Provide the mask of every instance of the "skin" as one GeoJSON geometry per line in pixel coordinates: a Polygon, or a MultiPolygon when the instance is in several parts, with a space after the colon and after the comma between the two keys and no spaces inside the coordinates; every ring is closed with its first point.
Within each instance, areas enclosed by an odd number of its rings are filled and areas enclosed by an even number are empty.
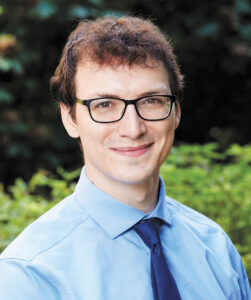
{"type": "MultiPolygon", "coordinates": [[[[90,118],[87,106],[77,103],[75,120],[73,120],[67,106],[61,103],[61,114],[63,123],[69,135],[74,138],[80,138],[84,152],[86,171],[88,178],[99,188],[119,201],[148,213],[156,206],[158,195],[159,171],[161,165],[168,155],[173,143],[175,130],[178,126],[180,118],[180,105],[173,106],[171,114],[167,119],[153,122],[142,120],[137,114],[133,105],[129,105],[123,118],[118,122],[107,124],[96,123],[90,118]]],[[[153,94],[171,94],[169,81],[167,72],[162,63],[151,62],[152,67],[148,68],[136,65],[131,66],[103,67],[89,61],[78,66],[76,76],[76,96],[80,99],[89,99],[106,95],[122,98],[127,100],[153,94]]]]}

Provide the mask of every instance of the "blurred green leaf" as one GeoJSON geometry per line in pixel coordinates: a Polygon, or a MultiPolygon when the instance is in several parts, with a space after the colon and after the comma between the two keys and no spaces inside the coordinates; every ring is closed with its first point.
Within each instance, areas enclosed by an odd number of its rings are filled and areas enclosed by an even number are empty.
{"type": "Polygon", "coordinates": [[[250,2],[247,1],[249,0],[235,0],[235,6],[236,10],[240,13],[250,13],[251,11],[251,6],[250,2]]]}
{"type": "Polygon", "coordinates": [[[14,59],[11,59],[3,57],[0,56],[0,70],[5,72],[12,71],[16,72],[17,73],[21,73],[23,69],[21,64],[18,60],[14,59]]]}
{"type": "Polygon", "coordinates": [[[12,68],[12,61],[9,59],[5,59],[7,58],[0,57],[0,70],[4,71],[7,72],[5,71],[10,71],[12,68]]]}
{"type": "Polygon", "coordinates": [[[76,5],[72,6],[72,7],[70,11],[70,16],[78,18],[85,18],[89,15],[89,11],[86,6],[80,5],[76,5]]]}
{"type": "Polygon", "coordinates": [[[202,37],[214,37],[218,34],[219,30],[219,25],[216,23],[209,23],[201,27],[197,30],[197,34],[202,37]]]}
{"type": "Polygon", "coordinates": [[[4,12],[4,8],[1,4],[0,6],[0,14],[1,16],[4,12]]]}
{"type": "Polygon", "coordinates": [[[8,153],[9,158],[10,157],[14,157],[19,156],[23,158],[30,158],[32,153],[30,151],[26,145],[23,145],[19,143],[13,143],[6,149],[8,153]]]}
{"type": "Polygon", "coordinates": [[[56,6],[51,3],[48,1],[40,1],[31,11],[31,16],[36,17],[36,16],[40,18],[41,19],[47,19],[53,16],[56,12],[56,6]]]}
{"type": "Polygon", "coordinates": [[[118,10],[107,9],[103,11],[102,14],[104,16],[112,16],[121,17],[125,15],[125,13],[118,10]]]}
{"type": "Polygon", "coordinates": [[[68,180],[66,181],[71,181],[78,178],[80,174],[81,169],[77,169],[73,171],[70,172],[66,171],[61,167],[59,167],[58,169],[57,167],[57,172],[62,178],[63,179],[68,180]]]}
{"type": "Polygon", "coordinates": [[[96,8],[84,6],[85,5],[73,5],[71,9],[69,14],[71,17],[80,18],[86,18],[90,16],[97,15],[99,14],[99,12],[96,8]]]}
{"type": "Polygon", "coordinates": [[[91,3],[97,6],[98,6],[104,3],[103,2],[102,0],[101,0],[89,0],[90,2],[91,3]]]}
{"type": "Polygon", "coordinates": [[[247,40],[251,41],[251,24],[243,26],[242,26],[240,30],[240,32],[244,39],[248,39],[247,40]]]}
{"type": "Polygon", "coordinates": [[[2,88],[0,88],[0,105],[2,102],[2,104],[6,103],[8,104],[12,103],[14,99],[12,94],[7,90],[2,88]]]}

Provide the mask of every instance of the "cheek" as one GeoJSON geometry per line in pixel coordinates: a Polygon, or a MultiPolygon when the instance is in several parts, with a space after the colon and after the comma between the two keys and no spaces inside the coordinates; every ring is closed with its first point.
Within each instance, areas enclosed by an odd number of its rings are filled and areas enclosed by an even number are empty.
{"type": "Polygon", "coordinates": [[[103,124],[97,124],[93,122],[93,124],[91,123],[86,124],[82,124],[80,130],[80,137],[83,148],[86,153],[94,154],[102,148],[102,152],[106,144],[108,144],[109,138],[110,135],[108,130],[101,125],[103,124]]]}
{"type": "Polygon", "coordinates": [[[157,133],[159,139],[163,141],[163,142],[167,142],[168,140],[172,140],[174,136],[175,126],[175,118],[172,117],[165,120],[158,122],[160,123],[155,125],[158,125],[152,130],[154,130],[153,132],[157,133]]]}
{"type": "Polygon", "coordinates": [[[160,147],[159,149],[161,152],[161,158],[163,159],[164,155],[165,156],[164,160],[165,159],[169,152],[172,146],[174,139],[174,122],[170,123],[172,124],[168,123],[169,126],[164,126],[161,131],[161,133],[159,136],[160,143],[160,147]]]}

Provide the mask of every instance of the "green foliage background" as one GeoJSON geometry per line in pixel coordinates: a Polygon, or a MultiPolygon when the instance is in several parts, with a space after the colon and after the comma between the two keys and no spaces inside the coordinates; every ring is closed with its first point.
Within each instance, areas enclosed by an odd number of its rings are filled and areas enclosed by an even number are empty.
{"type": "Polygon", "coordinates": [[[185,75],[186,86],[182,108],[182,121],[177,132],[177,140],[188,143],[203,143],[217,141],[222,149],[234,142],[244,144],[250,142],[251,80],[251,4],[249,0],[212,0],[208,1],[194,0],[120,0],[0,0],[0,7],[0,174],[0,181],[7,185],[13,182],[17,176],[21,176],[27,180],[39,168],[54,170],[61,165],[65,169],[77,169],[82,158],[77,143],[71,143],[64,130],[48,90],[49,80],[55,69],[63,46],[70,31],[75,27],[77,19],[90,18],[111,14],[120,15],[129,14],[149,17],[166,32],[170,35],[178,56],[182,71],[185,75]]]}
{"type": "MultiPolygon", "coordinates": [[[[183,145],[173,148],[171,154],[161,168],[161,174],[165,182],[168,195],[206,215],[221,225],[231,238],[241,255],[250,280],[251,278],[251,238],[250,234],[251,222],[251,191],[250,187],[251,177],[251,146],[241,147],[235,144],[230,147],[224,152],[219,152],[216,144],[209,144],[202,146],[183,145]]],[[[29,182],[19,179],[6,191],[0,185],[0,252],[30,223],[59,201],[73,192],[80,169],[70,173],[59,167],[57,178],[44,169],[35,173],[29,182]]]]}

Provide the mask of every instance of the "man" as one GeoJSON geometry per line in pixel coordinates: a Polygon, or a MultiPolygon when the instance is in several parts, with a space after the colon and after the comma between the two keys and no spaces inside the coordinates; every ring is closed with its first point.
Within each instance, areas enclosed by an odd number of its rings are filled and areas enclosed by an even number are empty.
{"type": "Polygon", "coordinates": [[[175,130],[179,123],[181,114],[179,101],[182,91],[182,78],[171,47],[162,33],[149,21],[131,17],[114,18],[110,17],[91,21],[82,21],[70,35],[55,73],[51,80],[51,91],[60,105],[63,123],[70,137],[81,139],[85,163],[75,192],[29,226],[0,256],[0,299],[13,300],[29,299],[130,300],[198,299],[231,300],[251,299],[248,280],[239,255],[228,237],[218,225],[204,216],[165,196],[164,184],[159,175],[159,168],[168,155],[173,143],[175,130]]]}

